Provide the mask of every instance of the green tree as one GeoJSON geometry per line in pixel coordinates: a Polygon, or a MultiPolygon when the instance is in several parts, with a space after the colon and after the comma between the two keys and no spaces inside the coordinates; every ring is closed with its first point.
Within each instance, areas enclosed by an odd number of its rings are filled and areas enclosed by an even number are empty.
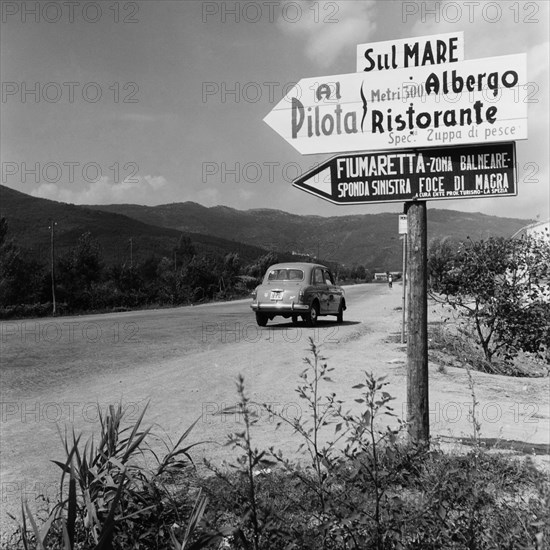
{"type": "Polygon", "coordinates": [[[57,269],[59,288],[63,299],[73,308],[87,309],[94,306],[93,286],[101,280],[104,267],[99,242],[88,231],[80,236],[77,246],[59,260],[57,269]]]}
{"type": "Polygon", "coordinates": [[[240,272],[241,266],[241,261],[238,253],[231,252],[225,255],[223,262],[222,275],[221,279],[223,284],[223,289],[228,290],[233,287],[240,272]]]}
{"type": "Polygon", "coordinates": [[[279,259],[277,254],[273,252],[268,252],[268,253],[260,257],[252,264],[247,267],[247,274],[253,277],[259,278],[263,277],[269,266],[278,263],[279,259]]]}
{"type": "Polygon", "coordinates": [[[38,262],[27,257],[28,253],[23,249],[15,245],[12,240],[8,239],[8,221],[4,218],[0,218],[0,306],[27,304],[33,304],[41,301],[42,297],[41,293],[45,274],[44,266],[38,262]]]}
{"type": "Polygon", "coordinates": [[[446,277],[448,271],[452,268],[458,248],[459,243],[447,237],[442,238],[435,238],[430,241],[428,248],[428,271],[430,282],[430,287],[435,288],[440,286],[446,277]]]}
{"type": "Polygon", "coordinates": [[[192,301],[198,301],[208,298],[212,298],[219,289],[220,268],[217,261],[213,258],[205,256],[195,256],[184,269],[183,274],[185,285],[188,290],[188,295],[192,301]]]}
{"type": "Polygon", "coordinates": [[[354,265],[351,270],[350,274],[352,279],[366,280],[367,278],[367,271],[364,265],[354,265]]]}
{"type": "Polygon", "coordinates": [[[182,234],[179,239],[178,243],[174,250],[175,254],[175,261],[179,264],[185,264],[189,262],[196,254],[196,250],[194,246],[190,237],[182,234]]]}
{"type": "MultiPolygon", "coordinates": [[[[519,239],[494,238],[478,241],[469,240],[459,245],[454,256],[445,259],[444,266],[432,279],[432,291],[438,294],[447,303],[464,314],[473,326],[475,337],[489,363],[497,353],[509,358],[521,350],[544,354],[550,345],[550,284],[550,245],[547,241],[530,237],[519,239]]],[[[434,255],[430,257],[429,264],[441,267],[441,263],[434,255]]],[[[436,247],[432,251],[437,253],[440,249],[436,247]]]]}

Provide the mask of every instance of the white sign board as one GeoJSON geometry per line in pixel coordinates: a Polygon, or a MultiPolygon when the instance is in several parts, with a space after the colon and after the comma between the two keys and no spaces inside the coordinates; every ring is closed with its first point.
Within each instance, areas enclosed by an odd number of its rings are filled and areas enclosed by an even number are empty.
{"type": "Polygon", "coordinates": [[[508,141],[527,139],[527,102],[530,89],[527,83],[525,54],[512,55],[430,66],[388,71],[380,78],[380,73],[358,73],[301,79],[263,120],[302,154],[336,153],[410,147],[424,147],[508,141]]]}
{"type": "Polygon", "coordinates": [[[405,214],[401,214],[403,215],[399,215],[398,228],[398,232],[401,236],[408,233],[408,216],[405,214]]]}
{"type": "Polygon", "coordinates": [[[357,46],[357,72],[366,72],[392,70],[417,66],[424,66],[458,62],[464,60],[464,32],[457,32],[397,40],[377,42],[368,44],[361,44],[357,46]]]}

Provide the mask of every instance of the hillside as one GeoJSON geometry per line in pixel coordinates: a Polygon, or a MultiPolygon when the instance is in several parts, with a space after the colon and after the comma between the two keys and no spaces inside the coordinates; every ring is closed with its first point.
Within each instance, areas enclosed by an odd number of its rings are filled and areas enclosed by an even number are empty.
{"type": "MultiPolygon", "coordinates": [[[[153,255],[157,257],[167,256],[171,258],[173,249],[182,235],[182,230],[171,227],[160,227],[154,224],[131,218],[121,213],[105,211],[34,197],[0,185],[0,217],[5,217],[8,222],[8,238],[13,239],[16,244],[31,251],[34,257],[43,261],[50,257],[50,219],[55,220],[55,242],[57,254],[61,255],[77,243],[81,234],[88,231],[99,241],[105,262],[111,264],[130,260],[130,239],[132,239],[132,255],[135,262],[153,255]]],[[[238,251],[244,261],[251,261],[267,252],[261,248],[231,241],[214,235],[192,234],[185,233],[191,239],[198,252],[225,254],[232,251],[238,251]]]]}
{"type": "MultiPolygon", "coordinates": [[[[290,250],[350,265],[356,263],[363,264],[374,270],[401,269],[401,242],[397,233],[397,215],[393,213],[371,214],[327,217],[313,216],[301,216],[276,210],[260,209],[241,211],[223,206],[208,208],[193,202],[184,202],[151,207],[136,205],[94,205],[87,208],[114,213],[119,213],[143,222],[184,231],[207,233],[218,236],[230,235],[234,240],[271,249],[290,250]]],[[[529,220],[503,218],[481,214],[439,209],[428,207],[428,238],[450,236],[459,239],[471,238],[478,239],[490,236],[509,236],[526,224],[529,220]]]]}
{"type": "MultiPolygon", "coordinates": [[[[16,243],[33,251],[36,256],[45,259],[49,253],[49,219],[56,220],[56,244],[58,252],[62,253],[75,244],[82,233],[88,230],[100,241],[107,264],[130,258],[130,237],[132,241],[134,261],[150,256],[170,256],[182,233],[190,236],[197,250],[225,254],[232,251],[238,252],[246,263],[270,250],[287,251],[351,265],[362,264],[375,271],[401,269],[401,242],[397,233],[397,214],[391,213],[322,217],[318,216],[302,216],[271,209],[238,210],[224,206],[208,207],[192,202],[176,203],[151,207],[130,204],[79,206],[33,197],[0,185],[1,204],[0,215],[8,219],[10,236],[16,243]]],[[[509,236],[528,223],[528,220],[503,218],[476,213],[466,213],[428,207],[428,238],[450,236],[460,239],[468,237],[476,239],[492,236],[509,236]]]]}

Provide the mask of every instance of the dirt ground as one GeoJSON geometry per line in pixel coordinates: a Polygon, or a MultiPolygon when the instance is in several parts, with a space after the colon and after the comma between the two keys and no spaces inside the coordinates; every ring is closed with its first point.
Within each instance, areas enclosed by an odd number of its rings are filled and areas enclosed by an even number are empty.
{"type": "MultiPolygon", "coordinates": [[[[206,457],[218,464],[232,458],[230,449],[223,445],[228,434],[243,427],[237,415],[216,415],[221,410],[236,403],[235,380],[240,373],[244,376],[247,395],[257,403],[269,403],[288,418],[306,411],[296,391],[311,337],[334,372],[325,388],[353,406],[357,391],[349,388],[363,380],[362,370],[372,371],[376,376],[386,376],[387,390],[394,398],[394,411],[404,418],[406,409],[406,346],[400,343],[401,303],[401,285],[394,285],[392,291],[384,285],[362,285],[348,292],[351,297],[343,326],[323,320],[318,328],[294,327],[283,321],[260,330],[248,325],[239,326],[238,339],[228,331],[224,338],[222,319],[235,326],[233,314],[238,311],[244,320],[251,316],[245,301],[223,306],[204,306],[201,315],[214,315],[218,334],[207,328],[205,337],[205,321],[195,329],[202,332],[201,345],[190,345],[175,338],[157,347],[176,350],[164,357],[155,351],[152,344],[138,349],[143,360],[130,366],[121,359],[119,367],[87,375],[85,369],[76,378],[64,377],[62,384],[50,384],[26,393],[25,398],[46,403],[75,403],[74,414],[65,425],[90,435],[97,427],[97,418],[88,407],[84,416],[82,404],[122,402],[128,412],[128,420],[136,419],[148,402],[145,424],[155,423],[157,432],[175,440],[194,420],[199,419],[190,437],[195,442],[206,441],[195,449],[193,455],[201,471],[201,458],[206,457]],[[186,346],[185,353],[178,353],[177,345],[186,346]]],[[[472,372],[482,437],[489,446],[524,456],[530,454],[541,467],[550,468],[550,378],[513,378],[472,372]]],[[[2,531],[9,530],[10,523],[5,512],[16,512],[25,493],[29,501],[41,490],[49,494],[57,488],[58,470],[49,460],[63,457],[56,422],[25,422],[17,415],[4,415],[1,427],[2,445],[2,531]]],[[[472,394],[466,370],[454,367],[438,368],[437,364],[429,363],[430,429],[434,445],[459,452],[473,433],[471,419],[472,394]]],[[[253,432],[253,444],[259,448],[275,447],[291,458],[304,459],[297,451],[298,440],[288,427],[276,431],[274,419],[258,408],[260,420],[253,432]]],[[[433,305],[428,310],[430,322],[441,320],[441,311],[433,305]]],[[[199,312],[198,308],[181,308],[179,322],[184,322],[186,315],[199,312]]],[[[13,391],[9,398],[14,402],[24,398],[13,391]]],[[[108,351],[95,349],[96,361],[108,351]]],[[[95,360],[92,351],[86,350],[89,360],[95,360]]],[[[118,354],[132,353],[130,347],[118,354]]]]}

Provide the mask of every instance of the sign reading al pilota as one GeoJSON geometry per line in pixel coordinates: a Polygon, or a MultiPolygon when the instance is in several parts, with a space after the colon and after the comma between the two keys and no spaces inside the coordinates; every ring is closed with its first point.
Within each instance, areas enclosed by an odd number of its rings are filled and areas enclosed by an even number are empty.
{"type": "Polygon", "coordinates": [[[263,120],[302,154],[334,153],[452,145],[514,141],[527,138],[527,106],[532,90],[527,82],[525,53],[490,58],[388,70],[301,79],[263,120]]]}
{"type": "Polygon", "coordinates": [[[478,198],[500,196],[513,196],[517,195],[516,176],[515,143],[498,144],[413,150],[387,151],[334,157],[303,175],[292,184],[296,187],[336,204],[357,204],[436,199],[478,198]]]}

